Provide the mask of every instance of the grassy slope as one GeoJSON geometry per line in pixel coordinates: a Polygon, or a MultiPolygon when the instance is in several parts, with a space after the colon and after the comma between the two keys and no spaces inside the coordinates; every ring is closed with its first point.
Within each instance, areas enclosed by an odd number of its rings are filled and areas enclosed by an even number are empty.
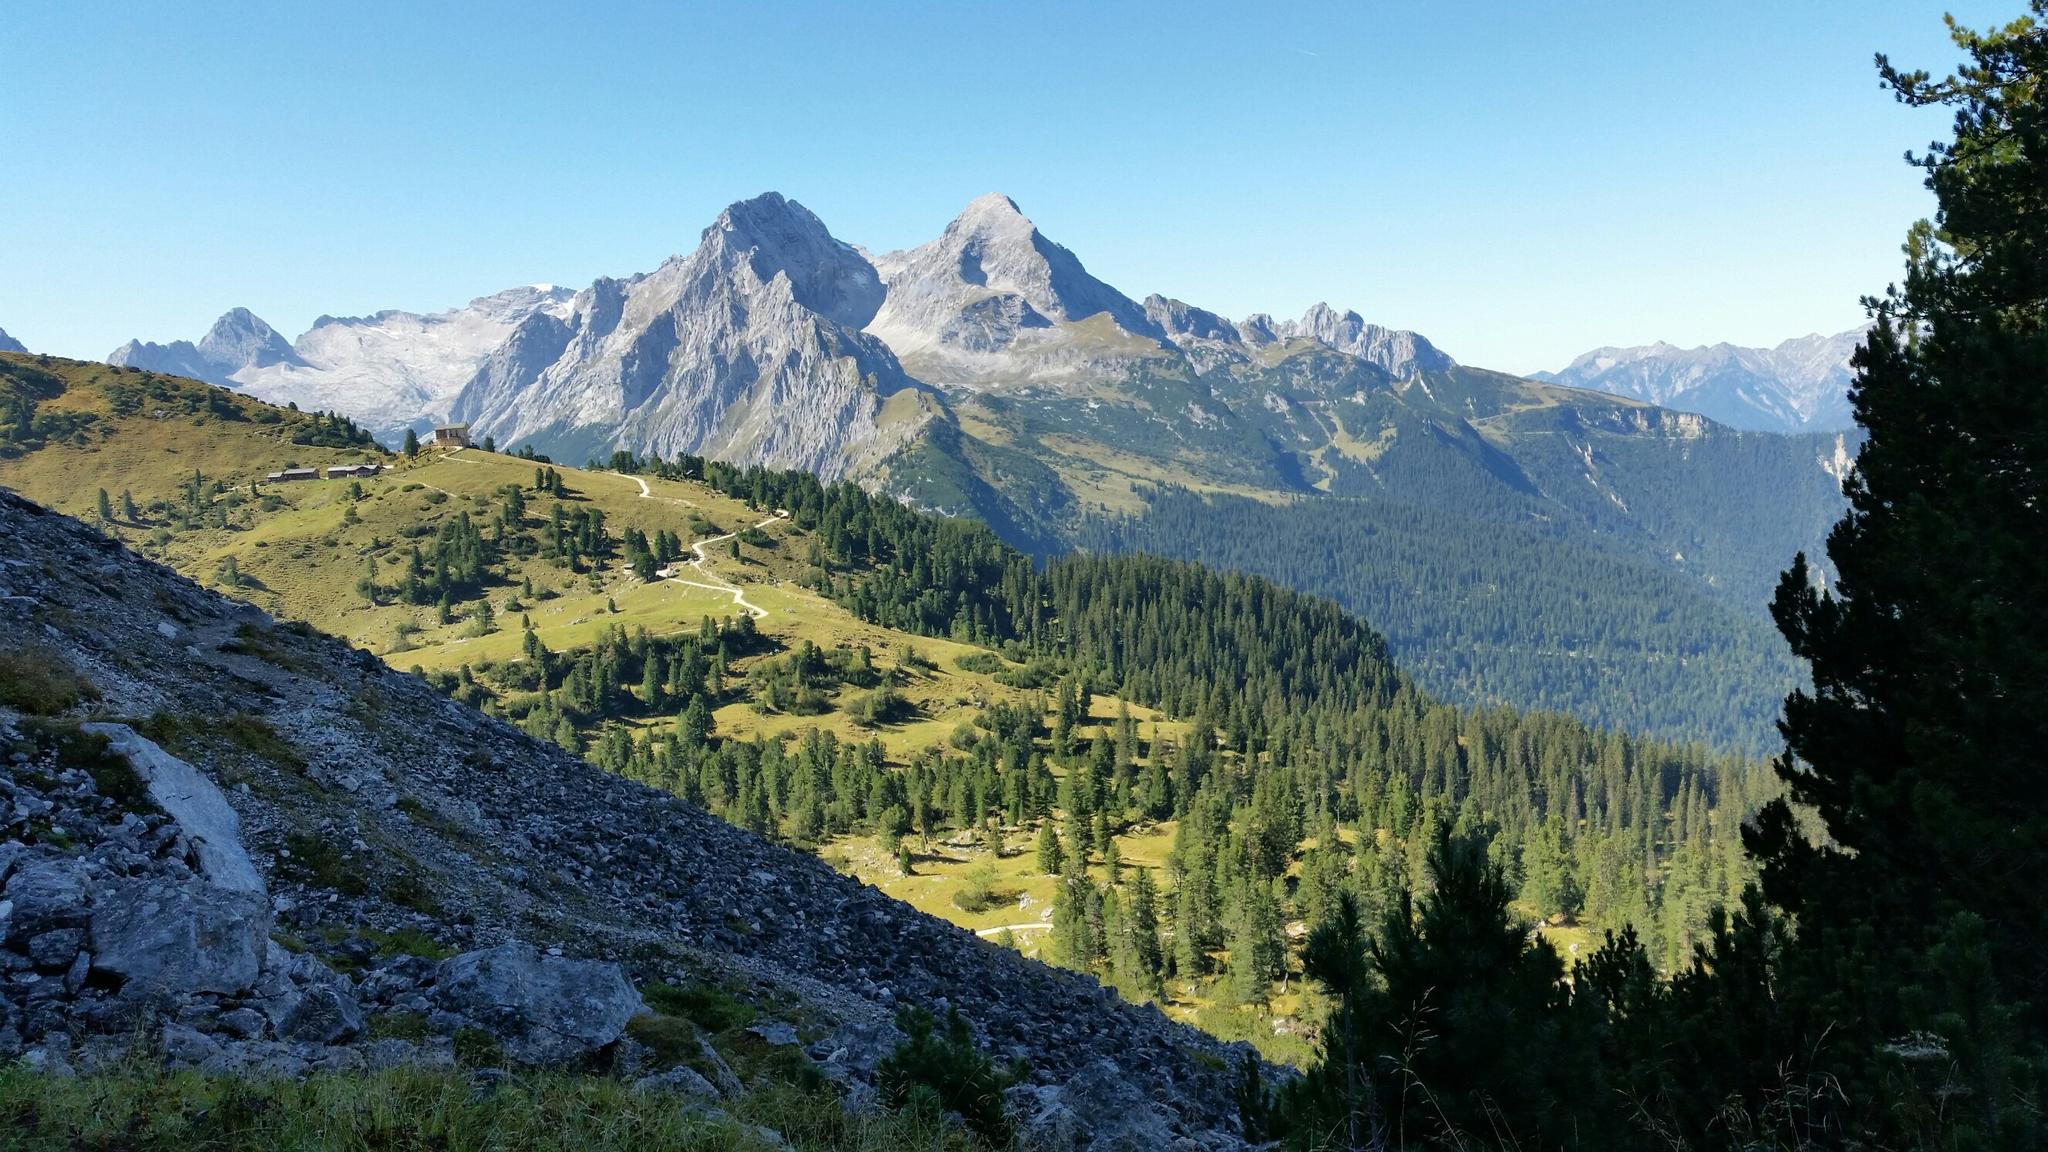
{"type": "MultiPolygon", "coordinates": [[[[230,513],[231,528],[179,528],[155,513],[107,528],[145,552],[203,582],[215,582],[224,558],[233,557],[246,583],[234,592],[282,618],[303,620],[377,653],[395,667],[441,671],[519,656],[522,612],[548,648],[560,652],[588,644],[613,625],[655,633],[696,630],[704,617],[734,614],[730,595],[667,581],[642,582],[615,561],[602,573],[571,574],[550,559],[504,559],[509,584],[528,579],[546,596],[507,612],[505,586],[486,592],[498,614],[498,630],[472,636],[475,602],[458,605],[454,623],[439,624],[435,607],[368,603],[354,588],[374,555],[386,583],[402,573],[414,530],[468,512],[479,522],[494,518],[503,485],[532,483],[536,465],[529,460],[469,450],[385,458],[390,470],[361,484],[363,498],[351,501],[347,482],[318,481],[258,486],[276,505],[246,499],[230,513]]],[[[719,735],[741,739],[828,729],[844,740],[881,739],[895,763],[938,743],[993,703],[1044,700],[956,665],[972,646],[871,626],[796,582],[807,548],[801,529],[782,520],[765,527],[774,548],[744,546],[737,562],[719,545],[708,547],[706,568],[768,613],[756,626],[785,650],[806,639],[826,649],[868,646],[878,669],[888,673],[912,650],[937,666],[911,668],[901,692],[915,707],[911,720],[865,729],[840,709],[861,691],[840,688],[833,711],[815,717],[761,712],[746,700],[722,706],[714,717],[719,735]]],[[[233,395],[244,420],[167,421],[111,415],[102,388],[121,377],[103,366],[51,361],[68,390],[45,405],[99,414],[87,443],[64,441],[0,461],[0,483],[71,515],[94,519],[97,487],[130,491],[139,506],[176,498],[195,466],[240,496],[254,480],[291,462],[314,466],[363,458],[362,452],[304,448],[275,432],[301,418],[293,412],[277,427],[256,422],[267,405],[233,395]]],[[[913,875],[903,876],[875,837],[846,837],[822,849],[824,859],[924,911],[976,930],[1047,921],[1054,879],[1036,871],[1035,828],[1009,830],[1001,858],[967,843],[918,845],[913,875]],[[1006,902],[989,912],[970,914],[953,903],[971,870],[992,862],[1006,902]]],[[[765,515],[700,484],[646,479],[647,496],[634,477],[559,467],[573,502],[602,508],[611,531],[668,529],[693,542],[692,522],[709,520],[717,535],[761,522],[765,515]]],[[[1135,830],[1117,839],[1126,865],[1162,868],[1175,831],[1170,823],[1135,830]]],[[[1185,739],[1187,725],[1129,704],[1145,747],[1159,737],[1185,739]]],[[[1200,987],[1169,988],[1171,1015],[1215,1024],[1200,987]]],[[[1083,739],[1115,718],[1120,700],[1097,695],[1083,739]]],[[[1014,932],[1018,947],[1035,955],[1043,930],[1014,932]]],[[[542,516],[553,498],[529,493],[528,517],[542,516]]]]}

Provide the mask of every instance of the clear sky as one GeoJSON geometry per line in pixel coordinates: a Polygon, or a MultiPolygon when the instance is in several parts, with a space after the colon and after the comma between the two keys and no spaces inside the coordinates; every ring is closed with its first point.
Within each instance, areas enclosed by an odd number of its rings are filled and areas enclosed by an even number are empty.
{"type": "Polygon", "coordinates": [[[1872,53],[1945,72],[1956,58],[1939,20],[1944,8],[1976,26],[2017,16],[2018,0],[1715,0],[1096,5],[1007,4],[153,4],[7,0],[0,21],[0,325],[36,350],[97,359],[127,338],[196,338],[226,308],[244,304],[292,337],[319,315],[441,309],[514,284],[632,274],[688,248],[725,203],[773,188],[812,207],[840,237],[881,251],[928,240],[974,195],[1000,189],[1098,275],[1136,298],[1155,290],[1223,313],[1296,315],[1318,299],[1424,333],[1464,362],[1518,371],[1556,366],[1592,346],[1654,341],[1764,343],[1860,323],[1859,298],[1895,277],[1904,230],[1931,202],[1900,154],[1945,133],[1942,114],[1904,110],[1876,86],[1872,53]]]}

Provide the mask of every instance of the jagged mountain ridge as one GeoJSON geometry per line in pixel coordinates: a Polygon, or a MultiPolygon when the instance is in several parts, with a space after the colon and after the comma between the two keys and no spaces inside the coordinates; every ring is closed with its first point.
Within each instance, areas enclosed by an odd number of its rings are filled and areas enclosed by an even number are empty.
{"type": "Polygon", "coordinates": [[[1074,253],[1045,237],[1006,195],[975,199],[933,242],[877,257],[835,239],[812,213],[774,192],[732,205],[705,232],[696,251],[673,257],[653,272],[598,280],[579,294],[545,285],[510,289],[433,316],[394,310],[360,318],[323,317],[291,344],[243,308],[228,312],[198,344],[128,342],[108,362],[199,378],[277,402],[349,414],[388,441],[442,419],[469,419],[483,433],[568,455],[598,450],[693,451],[749,462],[808,467],[828,475],[870,475],[930,417],[932,405],[907,403],[885,420],[877,403],[915,383],[978,389],[1003,382],[1084,384],[1138,365],[1243,361],[1267,346],[1316,341],[1401,375],[1451,362],[1418,334],[1382,328],[1319,303],[1298,322],[1254,316],[1239,324],[1158,296],[1140,304],[1088,273],[1074,253]],[[788,273],[789,298],[776,297],[777,272],[788,273]]]}
{"type": "Polygon", "coordinates": [[[23,353],[29,350],[18,340],[8,334],[4,329],[0,329],[0,352],[12,352],[23,353]]]}
{"type": "Polygon", "coordinates": [[[839,476],[891,450],[922,422],[921,409],[906,405],[907,419],[884,420],[888,398],[916,387],[885,344],[860,330],[879,310],[885,293],[875,269],[856,249],[838,240],[802,205],[770,193],[728,207],[704,233],[698,248],[645,275],[598,281],[571,300],[566,317],[532,316],[486,359],[452,406],[452,415],[503,441],[600,454],[616,448],[667,455],[689,452],[839,476]]]}
{"type": "Polygon", "coordinates": [[[1846,393],[1853,378],[1849,357],[1867,334],[1866,326],[1831,336],[1811,335],[1787,340],[1772,348],[1741,347],[1725,343],[1686,349],[1661,342],[1634,347],[1605,347],[1583,354],[1557,372],[1535,372],[1530,378],[1628,396],[1663,406],[1698,412],[1736,428],[1782,432],[1839,431],[1854,425],[1846,393]]]}
{"type": "Polygon", "coordinates": [[[110,364],[190,377],[223,386],[233,386],[235,373],[275,366],[305,367],[290,343],[269,325],[241,306],[221,315],[197,344],[182,340],[161,344],[131,340],[107,356],[110,364]]]}
{"type": "Polygon", "coordinates": [[[293,403],[306,410],[337,411],[356,419],[382,438],[394,442],[408,429],[422,430],[445,418],[456,395],[475,373],[479,364],[529,317],[563,311],[571,293],[550,285],[531,285],[480,297],[463,306],[431,315],[390,309],[363,317],[321,316],[293,343],[244,308],[230,310],[197,345],[183,340],[162,345],[132,340],[108,356],[108,363],[185,376],[236,389],[277,404],[293,403]]]}
{"type": "MultiPolygon", "coordinates": [[[[693,250],[641,275],[597,280],[565,304],[526,316],[479,364],[450,409],[478,434],[575,462],[623,450],[795,467],[885,490],[917,506],[986,520],[1012,543],[1041,556],[1074,548],[1091,520],[1142,511],[1162,484],[1271,500],[1353,496],[1454,515],[1474,535],[1502,522],[1547,525],[1576,549],[1625,555],[1696,582],[1704,594],[1761,614],[1758,592],[1795,549],[1818,555],[1821,531],[1840,514],[1838,445],[1750,433],[1634,398],[1464,366],[1420,335],[1370,324],[1359,315],[1318,304],[1294,322],[1257,314],[1235,321],[1159,294],[1137,303],[1089,273],[1073,253],[1045,237],[1007,196],[981,197],[930,243],[875,257],[840,241],[808,210],[773,193],[729,207],[693,250]]],[[[1429,688],[1452,696],[1606,714],[1596,701],[1497,686],[1485,656],[1429,688]]],[[[1644,713],[1643,727],[1675,736],[1767,732],[1768,699],[1730,703],[1738,724],[1644,713]]],[[[1647,616],[1629,642],[1654,662],[1687,659],[1647,616]]],[[[1463,657],[1432,648],[1407,653],[1424,676],[1463,657]]],[[[1510,619],[1499,650],[1536,642],[1510,619]]],[[[1394,575],[1372,596],[1407,595],[1394,575]]],[[[1586,688],[1625,670],[1602,666],[1586,688]]]]}

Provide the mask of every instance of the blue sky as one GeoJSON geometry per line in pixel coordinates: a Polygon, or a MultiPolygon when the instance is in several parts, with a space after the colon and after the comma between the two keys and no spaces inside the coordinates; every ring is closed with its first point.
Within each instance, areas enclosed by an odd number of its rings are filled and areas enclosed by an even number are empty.
{"type": "Polygon", "coordinates": [[[631,274],[687,248],[724,203],[773,188],[812,207],[840,237],[881,251],[929,239],[974,195],[1000,189],[1101,277],[1135,297],[1157,290],[1224,313],[1296,315],[1318,299],[1424,333],[1464,362],[1526,372],[1608,342],[1760,343],[1859,323],[1858,299],[1894,277],[1904,228],[1931,205],[1901,153],[1944,133],[1943,115],[1903,109],[1876,86],[1871,53],[1942,71],[1954,62],[1941,11],[1978,26],[2019,14],[2017,0],[1583,3],[1370,2],[1296,5],[684,4],[113,4],[11,0],[0,12],[8,68],[0,93],[0,325],[37,350],[98,358],[127,338],[196,338],[219,312],[244,304],[293,337],[319,315],[444,308],[514,284],[631,274]]]}

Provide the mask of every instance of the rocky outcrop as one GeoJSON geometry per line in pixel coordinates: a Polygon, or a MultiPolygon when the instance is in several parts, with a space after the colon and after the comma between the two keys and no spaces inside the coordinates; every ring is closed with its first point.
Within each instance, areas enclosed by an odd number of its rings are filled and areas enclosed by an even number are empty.
{"type": "Polygon", "coordinates": [[[83,730],[108,740],[108,752],[122,757],[145,782],[150,799],[175,821],[192,848],[199,872],[213,884],[235,891],[265,895],[265,882],[244,850],[240,837],[240,820],[219,789],[193,766],[173,756],[125,724],[91,723],[82,726],[83,730]]]}
{"type": "Polygon", "coordinates": [[[1280,338],[1295,337],[1310,339],[1375,365],[1398,379],[1410,377],[1421,371],[1437,371],[1453,367],[1455,362],[1416,332],[1391,329],[1368,323],[1355,311],[1338,311],[1323,302],[1310,307],[1300,321],[1269,325],[1271,331],[1280,338]]]}
{"type": "MultiPolygon", "coordinates": [[[[118,1058],[140,1034],[171,1063],[260,1076],[455,1060],[458,1045],[485,1036],[507,1060],[595,1068],[639,1081],[685,1063],[723,1095],[739,1085],[717,1056],[659,1063],[624,1029],[650,983],[717,983],[765,1014],[758,1042],[807,1061],[856,1108],[872,1102],[874,1069],[900,1039],[891,1022],[902,1005],[959,1011],[993,1058],[1029,1061],[1031,1087],[1075,1091],[1057,1101],[1087,1126],[1095,1065],[1110,1060],[1133,1093],[1121,1123],[1225,1148],[1238,1144],[1233,1089],[1248,1048],[1227,1045],[1120,1000],[1089,977],[1053,970],[890,899],[812,858],[763,841],[671,796],[616,777],[452,701],[341,642],[275,623],[123,549],[97,532],[0,492],[0,648],[24,648],[92,683],[102,714],[153,717],[137,735],[208,780],[235,816],[240,845],[268,896],[217,883],[223,821],[184,825],[153,798],[161,773],[146,746],[112,730],[104,753],[49,738],[65,717],[29,722],[0,710],[0,749],[24,748],[0,768],[0,1055],[59,1070],[118,1058]],[[239,742],[218,720],[228,716],[264,739],[239,742]]],[[[697,1081],[675,1074],[646,1088],[701,1094],[697,1081]]]]}
{"type": "Polygon", "coordinates": [[[93,893],[91,913],[92,968],[120,979],[153,985],[170,992],[237,995],[250,989],[260,974],[272,923],[270,904],[261,894],[218,889],[202,879],[187,882],[153,876],[118,878],[93,893]]]}
{"type": "Polygon", "coordinates": [[[1150,1152],[1161,1149],[1197,1149],[1203,1145],[1178,1138],[1114,1061],[1104,1060],[1090,1064],[1063,1085],[1019,1085],[1006,1092],[1006,1108],[1016,1119],[1025,1146],[1044,1152],[1150,1152]]]}

